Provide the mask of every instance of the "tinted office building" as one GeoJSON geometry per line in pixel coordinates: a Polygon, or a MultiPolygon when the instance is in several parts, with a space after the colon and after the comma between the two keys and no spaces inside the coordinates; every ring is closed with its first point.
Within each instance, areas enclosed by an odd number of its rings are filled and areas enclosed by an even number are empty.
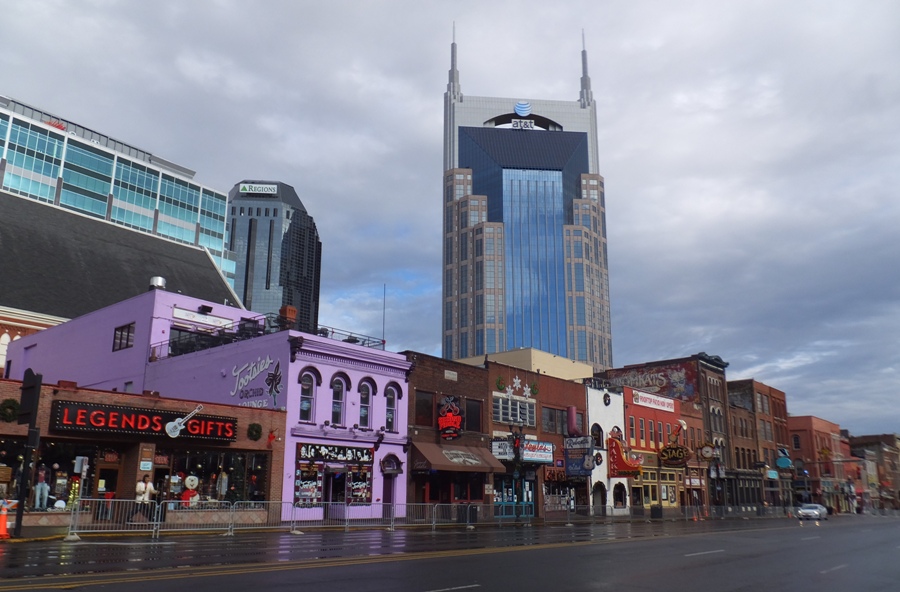
{"type": "Polygon", "coordinates": [[[244,180],[234,186],[229,193],[229,226],[228,247],[235,259],[234,289],[246,307],[262,313],[279,313],[283,306],[293,306],[297,311],[295,329],[311,333],[317,332],[321,260],[321,244],[314,220],[308,213],[293,187],[282,182],[244,180]]]}
{"type": "Polygon", "coordinates": [[[193,182],[194,171],[75,123],[0,95],[0,183],[3,191],[120,225],[131,229],[182,243],[206,248],[226,277],[233,275],[233,264],[225,253],[225,229],[226,195],[193,182]]]}
{"type": "Polygon", "coordinates": [[[582,51],[581,93],[577,102],[464,96],[460,90],[455,41],[451,47],[451,66],[444,106],[444,193],[442,333],[444,358],[457,359],[523,348],[533,348],[591,365],[597,371],[612,365],[604,181],[598,170],[596,109],[588,77],[586,51],[582,51]]]}

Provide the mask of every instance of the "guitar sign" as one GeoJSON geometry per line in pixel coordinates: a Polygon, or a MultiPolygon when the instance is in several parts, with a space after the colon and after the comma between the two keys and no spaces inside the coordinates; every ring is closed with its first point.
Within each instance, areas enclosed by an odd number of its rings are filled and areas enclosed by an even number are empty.
{"type": "Polygon", "coordinates": [[[182,418],[178,418],[174,421],[167,423],[165,429],[169,437],[174,438],[178,437],[188,421],[196,414],[204,408],[199,403],[194,410],[182,418]]]}

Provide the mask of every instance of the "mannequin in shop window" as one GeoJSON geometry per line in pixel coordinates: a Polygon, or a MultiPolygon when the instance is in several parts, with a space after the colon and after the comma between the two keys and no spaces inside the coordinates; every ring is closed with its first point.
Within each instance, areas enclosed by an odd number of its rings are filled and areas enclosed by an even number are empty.
{"type": "Polygon", "coordinates": [[[45,464],[41,463],[34,471],[33,485],[34,499],[34,507],[35,511],[46,511],[52,478],[50,469],[45,464]]]}
{"type": "Polygon", "coordinates": [[[229,491],[229,474],[221,467],[219,467],[220,471],[216,480],[216,489],[217,499],[221,500],[225,499],[229,491]]]}

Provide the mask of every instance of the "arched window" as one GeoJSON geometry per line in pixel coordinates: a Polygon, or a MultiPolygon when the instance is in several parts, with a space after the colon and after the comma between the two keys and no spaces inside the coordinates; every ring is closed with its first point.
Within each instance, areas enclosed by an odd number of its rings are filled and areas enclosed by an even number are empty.
{"type": "Polygon", "coordinates": [[[332,381],[331,385],[332,389],[332,406],[331,421],[332,425],[344,426],[344,409],[346,386],[343,380],[339,377],[335,377],[332,381]]]}
{"type": "Polygon", "coordinates": [[[373,390],[369,382],[361,382],[359,385],[359,396],[360,400],[359,407],[359,419],[358,423],[359,427],[364,428],[370,427],[370,413],[372,394],[373,390]]]}
{"type": "Polygon", "coordinates": [[[301,377],[300,383],[301,383],[300,403],[299,414],[299,420],[305,422],[314,422],[314,389],[315,381],[312,373],[304,373],[301,377]]]}
{"type": "Polygon", "coordinates": [[[399,398],[399,394],[396,387],[389,384],[385,390],[386,404],[385,430],[389,432],[396,432],[396,410],[397,402],[399,398]]]}
{"type": "Polygon", "coordinates": [[[796,434],[792,436],[793,449],[798,450],[801,448],[800,440],[800,436],[796,434]]]}

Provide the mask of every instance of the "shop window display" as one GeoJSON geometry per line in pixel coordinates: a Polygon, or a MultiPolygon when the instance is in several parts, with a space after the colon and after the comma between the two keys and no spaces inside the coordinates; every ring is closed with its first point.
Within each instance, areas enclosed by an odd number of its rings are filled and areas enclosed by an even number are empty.
{"type": "Polygon", "coordinates": [[[157,467],[155,471],[154,482],[162,484],[160,499],[183,500],[184,496],[190,496],[190,502],[215,501],[265,501],[265,484],[268,477],[269,454],[260,453],[201,451],[196,452],[168,451],[158,449],[156,453],[157,467]],[[196,477],[196,484],[192,478],[193,489],[187,487],[187,477],[196,477]],[[161,468],[160,464],[169,464],[161,468]]]}
{"type": "Polygon", "coordinates": [[[357,447],[332,446],[307,443],[297,445],[297,459],[294,476],[294,502],[304,504],[339,503],[372,504],[372,483],[373,449],[357,447]]]}
{"type": "Polygon", "coordinates": [[[24,463],[26,444],[24,439],[7,438],[0,442],[0,490],[6,491],[1,497],[11,498],[17,496],[19,482],[24,480],[26,487],[26,509],[41,511],[61,510],[71,506],[79,491],[85,498],[93,494],[96,483],[96,473],[93,469],[89,470],[85,483],[81,483],[79,459],[95,459],[102,452],[99,447],[76,443],[42,441],[39,449],[34,452],[27,468],[24,463]]]}

